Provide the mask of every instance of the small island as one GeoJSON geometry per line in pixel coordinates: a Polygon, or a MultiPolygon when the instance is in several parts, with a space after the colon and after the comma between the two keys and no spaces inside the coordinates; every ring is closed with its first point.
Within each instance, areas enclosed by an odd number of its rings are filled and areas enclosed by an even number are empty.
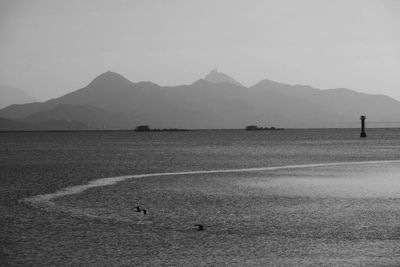
{"type": "Polygon", "coordinates": [[[278,130],[284,130],[283,128],[267,127],[260,127],[256,125],[249,125],[251,126],[246,126],[245,130],[252,131],[268,130],[273,130],[271,131],[278,130]]]}
{"type": "Polygon", "coordinates": [[[134,131],[139,132],[164,132],[173,131],[171,132],[180,131],[190,131],[187,129],[169,128],[158,129],[158,128],[151,129],[148,125],[140,125],[135,128],[134,131]]]}

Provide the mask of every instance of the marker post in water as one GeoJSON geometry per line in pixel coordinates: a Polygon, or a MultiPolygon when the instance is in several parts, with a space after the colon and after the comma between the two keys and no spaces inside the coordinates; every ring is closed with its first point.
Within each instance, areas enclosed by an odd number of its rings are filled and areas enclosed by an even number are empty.
{"type": "Polygon", "coordinates": [[[365,123],[366,117],[365,115],[361,115],[360,117],[361,123],[361,130],[360,137],[363,138],[367,137],[365,130],[365,123]]]}

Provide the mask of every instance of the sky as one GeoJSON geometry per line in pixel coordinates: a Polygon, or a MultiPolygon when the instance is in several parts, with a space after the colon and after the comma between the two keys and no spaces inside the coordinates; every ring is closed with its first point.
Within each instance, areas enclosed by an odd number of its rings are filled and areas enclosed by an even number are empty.
{"type": "Polygon", "coordinates": [[[148,81],[170,86],[193,83],[215,68],[230,75],[246,86],[250,86],[265,78],[284,83],[310,85],[319,89],[338,88],[347,88],[371,94],[385,94],[400,100],[400,0],[334,0],[275,0],[141,0],[0,0],[0,84],[20,88],[38,100],[44,100],[57,97],[85,86],[98,75],[109,70],[120,73],[133,82],[148,81]]]}

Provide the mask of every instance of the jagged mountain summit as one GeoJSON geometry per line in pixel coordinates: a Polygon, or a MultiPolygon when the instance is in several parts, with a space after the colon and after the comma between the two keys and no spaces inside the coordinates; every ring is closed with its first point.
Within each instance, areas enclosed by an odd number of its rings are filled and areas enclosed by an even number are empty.
{"type": "Polygon", "coordinates": [[[0,117],[17,121],[15,124],[5,119],[3,124],[10,128],[20,128],[22,122],[31,125],[44,125],[48,128],[63,125],[67,122],[82,122],[82,124],[68,123],[67,127],[77,127],[81,130],[84,124],[90,129],[133,129],[138,125],[149,125],[153,128],[219,129],[226,128],[243,128],[248,125],[272,126],[282,128],[355,127],[359,127],[359,116],[366,113],[370,121],[396,121],[400,116],[400,102],[387,96],[362,94],[348,89],[336,89],[320,90],[309,86],[289,85],[272,81],[266,79],[249,88],[231,82],[230,77],[217,71],[213,71],[204,79],[200,79],[192,84],[169,87],[163,87],[151,82],[132,82],[116,72],[107,72],[98,76],[86,86],[63,96],[43,102],[15,105],[0,109],[0,117]]]}
{"type": "Polygon", "coordinates": [[[229,83],[233,84],[237,86],[244,87],[243,85],[228,75],[224,73],[220,72],[219,73],[217,69],[214,69],[208,74],[204,77],[204,81],[205,80],[212,83],[229,83]]]}

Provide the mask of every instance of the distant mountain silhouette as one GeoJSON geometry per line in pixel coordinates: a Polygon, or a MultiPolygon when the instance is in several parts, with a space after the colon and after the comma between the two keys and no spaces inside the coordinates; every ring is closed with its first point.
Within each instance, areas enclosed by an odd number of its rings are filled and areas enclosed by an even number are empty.
{"type": "Polygon", "coordinates": [[[268,80],[264,80],[249,88],[259,92],[276,93],[308,102],[314,104],[323,106],[325,110],[335,113],[335,117],[327,117],[326,120],[331,122],[338,121],[349,121],[349,118],[355,118],[362,114],[368,114],[368,121],[398,121],[400,113],[400,102],[387,96],[381,95],[373,95],[362,93],[347,89],[342,88],[323,90],[314,88],[310,86],[298,85],[288,85],[268,80]]]}
{"type": "Polygon", "coordinates": [[[230,83],[239,86],[244,87],[243,85],[225,73],[219,72],[215,69],[205,76],[204,80],[214,83],[230,83]]]}
{"type": "Polygon", "coordinates": [[[80,121],[88,126],[88,127],[104,129],[117,129],[124,125],[130,128],[135,127],[137,123],[130,114],[120,113],[107,111],[103,109],[87,105],[79,105],[59,104],[45,111],[41,111],[28,116],[24,120],[24,121],[37,124],[42,122],[58,120],[75,121],[80,121]]]}
{"type": "Polygon", "coordinates": [[[100,75],[96,78],[86,87],[75,91],[55,99],[52,99],[42,103],[32,103],[24,105],[12,105],[0,111],[1,116],[14,119],[27,117],[35,113],[47,111],[61,104],[77,105],[79,106],[83,105],[95,107],[112,112],[120,112],[129,113],[135,111],[142,112],[152,111],[165,104],[165,100],[160,86],[150,82],[133,83],[128,80],[119,74],[110,71],[100,75]]]}
{"type": "MultiPolygon", "coordinates": [[[[0,111],[0,117],[6,118],[33,125],[51,121],[80,122],[85,126],[69,123],[67,128],[76,127],[80,130],[84,127],[92,129],[133,129],[139,125],[149,125],[153,128],[243,128],[247,125],[271,126],[288,128],[329,127],[338,127],[343,123],[353,121],[356,128],[359,124],[359,115],[367,113],[368,120],[383,121],[397,121],[400,116],[400,102],[386,96],[362,94],[348,89],[339,89],[319,90],[309,86],[289,85],[268,80],[263,80],[251,87],[247,88],[226,80],[219,82],[212,82],[207,79],[201,79],[191,84],[172,87],[162,87],[151,82],[143,82],[133,83],[119,74],[112,72],[106,72],[96,78],[85,87],[55,99],[40,103],[33,103],[8,106],[0,111]]],[[[52,126],[46,124],[47,129],[52,126]]]]}
{"type": "Polygon", "coordinates": [[[87,105],[93,106],[116,112],[131,112],[136,110],[140,112],[145,112],[154,110],[160,105],[165,105],[165,100],[160,86],[150,82],[145,82],[133,83],[121,75],[113,72],[108,71],[94,79],[87,87],[73,92],[56,99],[48,101],[48,104],[54,106],[58,104],[87,105]]]}
{"type": "Polygon", "coordinates": [[[4,118],[0,118],[0,131],[14,131],[29,130],[31,126],[28,124],[20,121],[4,118]]]}
{"type": "Polygon", "coordinates": [[[42,121],[38,123],[27,123],[17,120],[13,120],[4,118],[0,118],[0,131],[32,131],[43,130],[47,131],[52,130],[64,131],[77,130],[92,130],[97,129],[79,121],[69,120],[50,120],[42,121]]]}
{"type": "Polygon", "coordinates": [[[35,101],[34,98],[29,95],[20,89],[12,87],[6,86],[0,86],[0,108],[3,108],[10,105],[15,104],[23,104],[33,102],[35,101]]]}
{"type": "Polygon", "coordinates": [[[50,131],[51,130],[61,131],[82,130],[92,130],[96,129],[89,126],[79,121],[59,120],[52,120],[48,121],[45,121],[35,124],[32,126],[32,130],[50,131]]]}

